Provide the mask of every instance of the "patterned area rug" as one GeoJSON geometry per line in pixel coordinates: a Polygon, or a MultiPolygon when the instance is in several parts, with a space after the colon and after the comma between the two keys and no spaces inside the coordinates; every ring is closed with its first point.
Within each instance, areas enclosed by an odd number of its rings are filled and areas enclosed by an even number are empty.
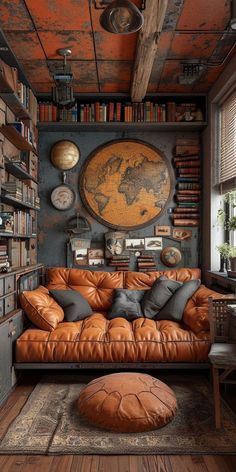
{"type": "Polygon", "coordinates": [[[142,454],[236,454],[236,417],[226,404],[222,404],[223,427],[220,431],[216,431],[214,425],[212,390],[206,380],[202,379],[170,380],[166,383],[175,391],[178,402],[178,412],[173,421],[160,429],[146,433],[117,434],[90,426],[80,419],[75,408],[75,402],[83,385],[76,383],[76,375],[62,380],[58,376],[54,381],[48,378],[42,381],[36,386],[19,415],[10,426],[0,445],[0,454],[142,454]]]}

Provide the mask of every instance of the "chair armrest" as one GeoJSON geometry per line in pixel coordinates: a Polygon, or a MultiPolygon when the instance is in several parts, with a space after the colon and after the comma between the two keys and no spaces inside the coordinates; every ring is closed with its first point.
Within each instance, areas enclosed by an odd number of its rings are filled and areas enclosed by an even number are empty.
{"type": "Polygon", "coordinates": [[[202,331],[209,331],[210,327],[208,312],[209,312],[208,299],[210,296],[220,298],[220,294],[217,292],[208,288],[204,285],[201,285],[199,288],[189,300],[186,305],[183,315],[183,321],[194,333],[198,333],[202,331]]]}

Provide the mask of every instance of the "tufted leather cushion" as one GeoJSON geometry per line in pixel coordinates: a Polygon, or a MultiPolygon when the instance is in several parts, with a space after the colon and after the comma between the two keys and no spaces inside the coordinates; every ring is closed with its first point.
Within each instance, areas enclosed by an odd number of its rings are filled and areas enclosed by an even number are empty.
{"type": "Polygon", "coordinates": [[[147,289],[151,287],[157,278],[163,275],[170,279],[182,282],[185,282],[194,279],[201,279],[201,270],[197,268],[185,269],[187,268],[179,268],[181,269],[152,272],[145,273],[128,271],[124,273],[124,288],[129,289],[147,289]]]}
{"type": "Polygon", "coordinates": [[[112,305],[113,292],[115,288],[123,288],[123,272],[105,272],[63,268],[51,268],[47,270],[47,277],[48,281],[47,286],[49,290],[53,289],[60,290],[78,290],[81,294],[87,300],[93,311],[107,311],[112,305]]]}
{"type": "Polygon", "coordinates": [[[184,310],[183,317],[183,321],[193,332],[197,334],[201,332],[208,331],[210,328],[209,324],[208,309],[208,297],[216,295],[219,297],[220,294],[210,289],[203,285],[201,285],[197,291],[193,295],[187,303],[184,310]]]}
{"type": "Polygon", "coordinates": [[[16,356],[17,362],[117,362],[204,362],[208,361],[209,344],[209,332],[201,332],[196,335],[189,329],[178,323],[171,321],[158,321],[142,318],[137,319],[131,323],[123,318],[118,318],[110,321],[101,313],[95,313],[85,320],[74,322],[65,322],[59,323],[55,330],[50,333],[41,329],[28,329],[16,340],[16,356]]]}
{"type": "Polygon", "coordinates": [[[23,309],[33,324],[39,328],[43,330],[49,331],[53,331],[56,327],[58,323],[64,319],[64,314],[63,310],[54,299],[50,295],[48,289],[42,286],[41,286],[36,289],[31,291],[23,291],[20,295],[20,302],[23,309]]]}
{"type": "Polygon", "coordinates": [[[89,383],[80,393],[79,398],[77,403],[79,412],[85,419],[94,425],[100,427],[117,432],[139,432],[151,430],[159,428],[163,426],[173,419],[177,409],[177,402],[174,392],[165,384],[159,380],[147,374],[131,373],[115,373],[97,379],[89,383]]]}

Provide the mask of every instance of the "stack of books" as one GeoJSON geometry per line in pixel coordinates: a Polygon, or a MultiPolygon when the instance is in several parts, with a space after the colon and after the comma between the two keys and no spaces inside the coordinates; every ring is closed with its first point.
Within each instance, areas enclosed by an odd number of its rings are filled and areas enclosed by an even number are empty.
{"type": "Polygon", "coordinates": [[[109,265],[115,267],[115,270],[118,271],[129,271],[130,257],[129,255],[115,255],[117,256],[113,256],[110,260],[109,265]]]}
{"type": "Polygon", "coordinates": [[[188,139],[177,139],[176,144],[176,150],[174,160],[174,164],[177,175],[177,183],[175,197],[178,206],[173,210],[173,226],[199,226],[200,222],[200,203],[201,195],[200,172],[200,149],[199,140],[194,138],[188,139]]]}
{"type": "Polygon", "coordinates": [[[0,240],[0,270],[3,270],[8,267],[8,259],[7,248],[7,244],[4,240],[0,240]]]}
{"type": "Polygon", "coordinates": [[[157,271],[157,268],[154,256],[152,255],[141,254],[137,259],[137,263],[138,269],[140,272],[146,272],[157,271]]]}

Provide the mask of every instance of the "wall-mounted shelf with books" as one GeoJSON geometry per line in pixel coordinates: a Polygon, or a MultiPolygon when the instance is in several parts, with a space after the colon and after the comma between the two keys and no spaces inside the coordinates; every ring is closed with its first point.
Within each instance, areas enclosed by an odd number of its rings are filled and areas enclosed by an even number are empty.
{"type": "Polygon", "coordinates": [[[19,120],[31,119],[31,116],[29,112],[23,105],[19,99],[16,93],[12,92],[7,93],[1,92],[0,91],[0,96],[14,114],[16,118],[21,119],[19,120]]]}
{"type": "Polygon", "coordinates": [[[41,209],[23,201],[17,199],[10,195],[10,194],[7,193],[3,194],[5,193],[1,194],[1,201],[9,205],[13,205],[15,207],[25,209],[31,209],[37,211],[38,211],[41,209]]]}
{"type": "Polygon", "coordinates": [[[0,132],[14,145],[20,150],[28,150],[33,152],[36,153],[36,152],[31,143],[26,140],[14,126],[10,125],[2,125],[0,129],[0,132]]]}
{"type": "Polygon", "coordinates": [[[202,94],[196,94],[190,95],[184,94],[168,95],[160,94],[152,94],[148,96],[141,102],[131,102],[129,97],[124,94],[118,95],[100,94],[99,98],[89,94],[86,96],[79,96],[71,109],[57,107],[52,101],[40,99],[38,103],[38,114],[39,128],[42,129],[58,130],[57,126],[63,125],[63,130],[71,129],[92,130],[108,130],[139,129],[144,127],[149,130],[170,130],[201,129],[207,124],[206,103],[206,96],[202,94]]]}
{"type": "Polygon", "coordinates": [[[38,236],[34,234],[35,235],[26,235],[18,234],[7,232],[0,232],[0,237],[4,237],[20,239],[34,239],[38,236]]]}
{"type": "Polygon", "coordinates": [[[22,168],[21,167],[21,166],[13,162],[7,162],[5,165],[6,171],[18,178],[22,180],[31,180],[37,183],[37,180],[31,175],[22,168]]]}
{"type": "Polygon", "coordinates": [[[127,130],[133,131],[146,129],[144,130],[149,131],[196,131],[203,130],[207,126],[207,122],[203,121],[198,121],[194,122],[165,122],[161,123],[139,122],[90,122],[83,123],[79,122],[38,122],[38,130],[43,131],[75,132],[84,131],[129,131],[127,130]]]}

